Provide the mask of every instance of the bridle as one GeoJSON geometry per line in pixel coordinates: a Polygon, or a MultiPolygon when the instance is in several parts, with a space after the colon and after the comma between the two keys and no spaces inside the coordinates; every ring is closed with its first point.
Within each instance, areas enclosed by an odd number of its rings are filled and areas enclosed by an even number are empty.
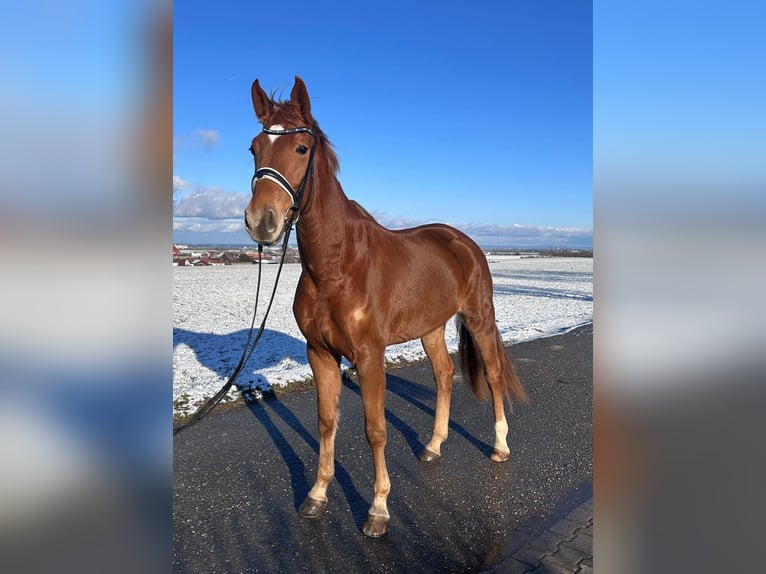
{"type": "Polygon", "coordinates": [[[277,130],[263,127],[262,132],[271,135],[289,135],[301,133],[307,133],[312,136],[314,143],[309,152],[309,158],[306,170],[296,190],[292,186],[285,176],[276,169],[271,167],[261,167],[256,170],[251,182],[251,190],[255,192],[255,185],[262,179],[269,179],[281,187],[290,197],[292,201],[292,205],[285,217],[285,227],[290,226],[297,221],[300,210],[303,206],[303,199],[306,187],[313,188],[314,172],[313,168],[315,151],[317,146],[317,136],[315,131],[307,127],[301,127],[277,130]],[[291,213],[295,217],[290,217],[291,213]]]}

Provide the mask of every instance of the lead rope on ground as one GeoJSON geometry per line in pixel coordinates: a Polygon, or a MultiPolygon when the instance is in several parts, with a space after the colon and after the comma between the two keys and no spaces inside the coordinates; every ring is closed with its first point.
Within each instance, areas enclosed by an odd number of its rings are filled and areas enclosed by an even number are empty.
{"type": "Polygon", "coordinates": [[[265,325],[274,300],[285,258],[293,221],[288,224],[285,234],[280,260],[271,296],[263,318],[257,333],[253,339],[253,331],[257,313],[262,273],[262,245],[258,245],[259,260],[256,293],[253,316],[241,357],[232,374],[221,389],[198,409],[193,414],[186,422],[173,428],[173,437],[185,429],[195,424],[210,412],[222,399],[226,395],[241,373],[250,357],[254,351],[264,331],[265,325]]]}

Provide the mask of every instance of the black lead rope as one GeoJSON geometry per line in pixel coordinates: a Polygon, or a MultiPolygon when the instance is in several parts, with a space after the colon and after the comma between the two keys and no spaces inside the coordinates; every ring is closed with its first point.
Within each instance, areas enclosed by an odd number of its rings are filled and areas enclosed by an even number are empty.
{"type": "Polygon", "coordinates": [[[173,436],[196,423],[209,413],[224,397],[238,378],[263,334],[266,322],[273,303],[286,254],[289,238],[292,228],[292,220],[288,225],[285,234],[280,261],[269,303],[257,333],[253,339],[253,331],[257,312],[261,282],[262,260],[262,245],[258,245],[259,262],[256,295],[253,316],[242,355],[231,376],[220,390],[203,404],[186,422],[173,428],[173,436]]]}
{"type": "MultiPolygon", "coordinates": [[[[196,423],[209,413],[223,398],[237,379],[252,354],[264,331],[266,321],[272,306],[287,250],[289,237],[293,226],[297,218],[292,216],[287,224],[282,249],[282,253],[272,293],[265,313],[254,340],[252,335],[256,317],[260,290],[262,261],[261,262],[262,244],[258,246],[259,261],[258,279],[253,317],[243,353],[233,373],[225,384],[214,396],[209,399],[184,423],[173,429],[173,436],[196,423]]],[[[285,135],[301,133],[309,133],[315,141],[311,149],[306,171],[299,184],[297,191],[293,189],[289,182],[277,170],[267,167],[257,170],[253,178],[254,182],[264,176],[276,178],[293,199],[293,205],[291,210],[295,216],[301,208],[305,189],[308,182],[309,189],[313,188],[313,171],[314,156],[317,145],[316,129],[313,130],[307,127],[300,127],[282,130],[275,130],[263,128],[264,133],[275,135],[285,135]]]]}

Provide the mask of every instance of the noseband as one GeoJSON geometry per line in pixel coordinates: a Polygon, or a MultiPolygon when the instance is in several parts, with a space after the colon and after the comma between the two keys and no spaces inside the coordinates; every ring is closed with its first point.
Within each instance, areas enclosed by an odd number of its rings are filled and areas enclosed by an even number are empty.
{"type": "MultiPolygon", "coordinates": [[[[311,135],[314,141],[314,145],[311,148],[306,171],[298,186],[297,190],[293,188],[287,178],[277,170],[271,167],[263,167],[256,170],[251,182],[251,188],[254,192],[255,186],[258,181],[262,179],[268,179],[279,185],[290,197],[293,203],[290,212],[297,213],[301,209],[304,193],[308,183],[313,188],[313,168],[314,156],[317,145],[317,136],[314,130],[307,127],[300,127],[288,129],[278,130],[269,129],[264,127],[261,132],[272,135],[288,135],[300,133],[307,133],[311,135]]],[[[297,216],[293,221],[297,221],[297,216]]]]}

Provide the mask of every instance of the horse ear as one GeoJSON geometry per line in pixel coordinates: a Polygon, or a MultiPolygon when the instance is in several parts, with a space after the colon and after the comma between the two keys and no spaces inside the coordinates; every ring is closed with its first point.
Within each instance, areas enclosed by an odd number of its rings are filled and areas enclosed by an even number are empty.
{"type": "Polygon", "coordinates": [[[272,113],[273,111],[273,105],[269,97],[261,87],[257,78],[252,85],[251,92],[255,115],[262,124],[272,113]]]}
{"type": "Polygon", "coordinates": [[[296,75],[294,86],[291,92],[291,103],[299,108],[305,120],[311,122],[312,118],[311,113],[311,105],[306,85],[300,77],[296,75]]]}

